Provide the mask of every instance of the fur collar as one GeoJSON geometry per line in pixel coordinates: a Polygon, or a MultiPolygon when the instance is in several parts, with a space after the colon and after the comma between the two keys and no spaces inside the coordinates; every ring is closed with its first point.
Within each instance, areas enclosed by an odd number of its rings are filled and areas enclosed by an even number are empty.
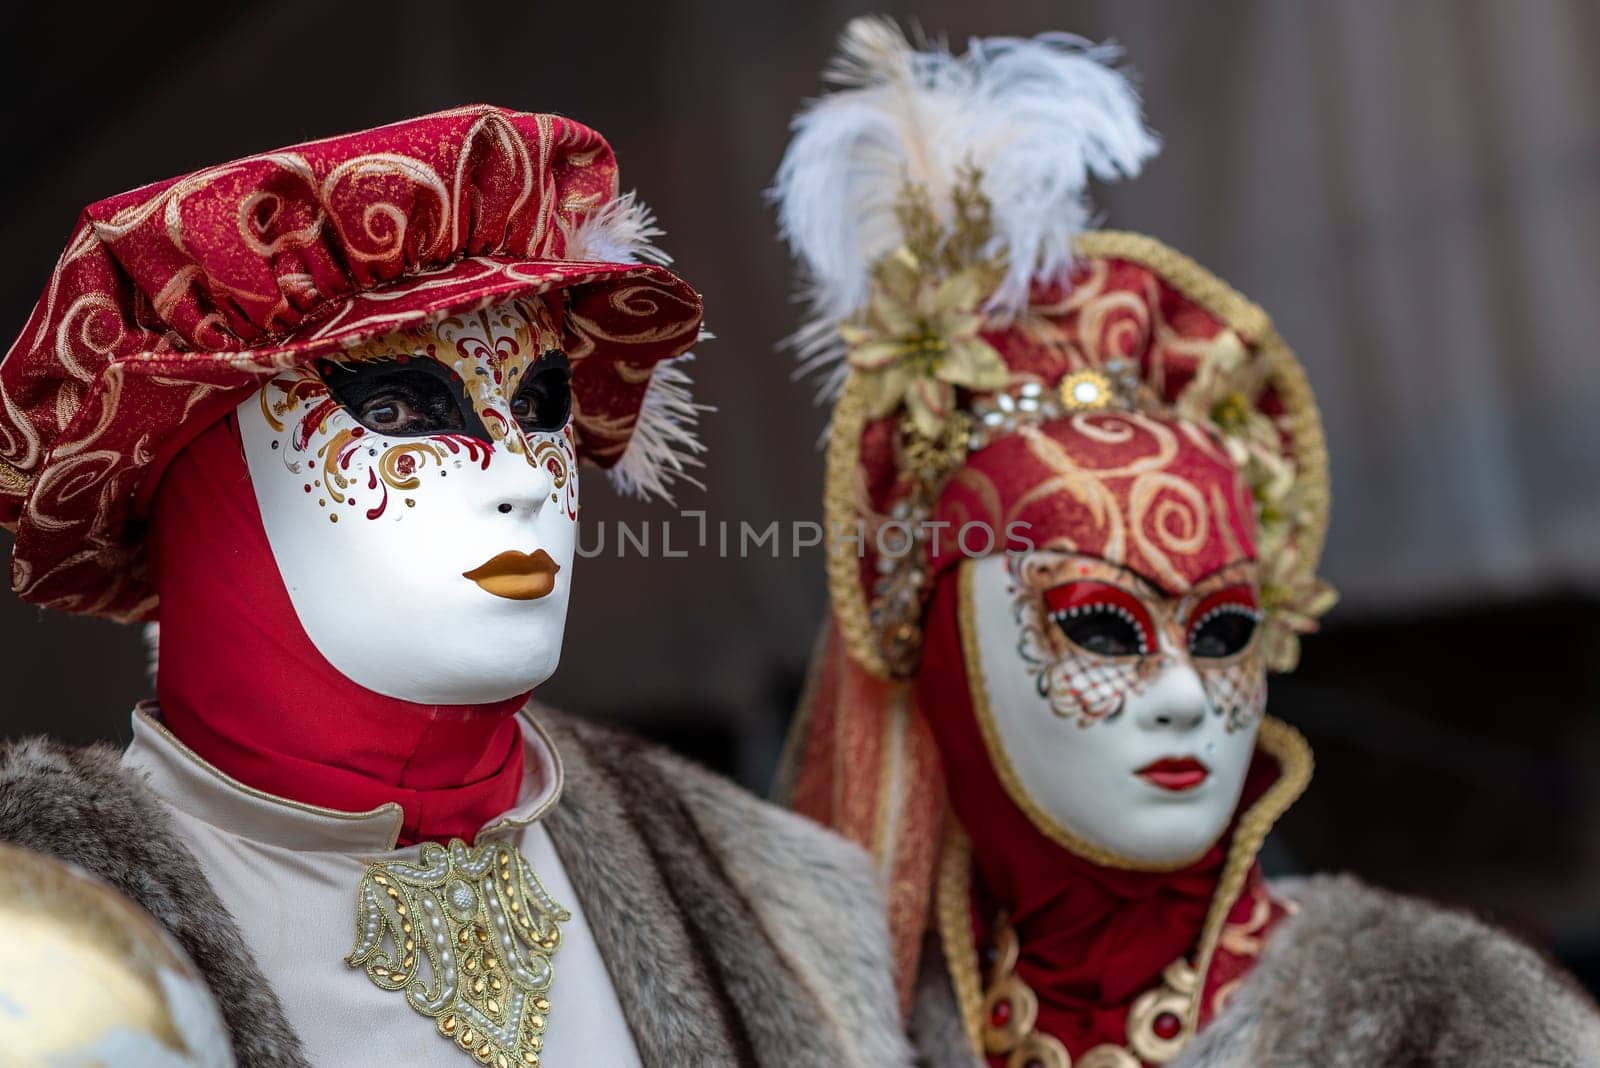
{"type": "MultiPolygon", "coordinates": [[[[892,1066],[910,1064],[892,986],[884,905],[865,853],[802,818],[759,801],[731,784],[666,752],[621,734],[540,710],[536,712],[561,754],[566,777],[563,798],[545,821],[588,916],[645,1065],[892,1066]]],[[[172,932],[208,980],[232,1034],[239,1068],[303,1068],[305,1055],[237,929],[187,849],[176,839],[160,801],[104,745],[81,750],[35,739],[0,746],[0,839],[78,863],[130,896],[172,932]]]]}
{"type": "MultiPolygon", "coordinates": [[[[1273,893],[1293,902],[1298,911],[1272,932],[1260,960],[1219,1015],[1168,1068],[1252,1068],[1265,1064],[1290,1068],[1368,1068],[1373,1065],[1408,1065],[1417,1068],[1502,1068],[1507,1065],[1600,1066],[1600,1015],[1591,999],[1571,979],[1518,940],[1463,913],[1371,888],[1348,876],[1323,876],[1273,884],[1273,893]]],[[[928,941],[911,1022],[914,1041],[928,1068],[983,1068],[965,1035],[937,940],[928,941]]]]}
{"type": "Polygon", "coordinates": [[[565,798],[546,821],[609,965],[642,1058],[649,1065],[889,1066],[910,1063],[891,977],[886,915],[875,877],[864,852],[809,821],[758,800],[730,783],[674,755],[621,733],[538,712],[563,756],[567,779],[565,798]]]}

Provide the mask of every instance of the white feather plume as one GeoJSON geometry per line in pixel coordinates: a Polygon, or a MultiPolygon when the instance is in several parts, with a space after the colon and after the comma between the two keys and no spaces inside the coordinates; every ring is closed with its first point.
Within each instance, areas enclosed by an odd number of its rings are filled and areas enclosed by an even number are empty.
{"type": "Polygon", "coordinates": [[[976,165],[993,213],[993,253],[1006,255],[1009,269],[986,309],[1002,321],[1022,311],[1035,278],[1060,279],[1071,267],[1073,238],[1090,223],[1087,182],[1135,175],[1160,146],[1143,122],[1138,94],[1128,76],[1113,68],[1120,49],[1064,34],[972,40],[965,55],[955,56],[941,43],[915,49],[892,20],[864,16],[849,23],[824,80],[840,88],[806,105],[792,123],[793,135],[774,182],[781,232],[804,269],[803,293],[812,317],[793,340],[804,372],[826,367],[841,355],[836,326],[860,309],[868,299],[872,264],[903,241],[895,208],[907,182],[924,187],[935,210],[949,217],[952,190],[965,168],[976,165]]]}
{"type": "Polygon", "coordinates": [[[651,209],[637,198],[635,191],[630,191],[608,202],[565,233],[565,258],[569,260],[618,263],[648,262],[664,266],[672,263],[672,257],[654,243],[654,239],[664,235],[651,209]]]}
{"type": "MultiPolygon", "coordinates": [[[[636,425],[621,459],[606,472],[614,487],[621,494],[672,501],[672,485],[680,480],[703,489],[703,484],[690,474],[690,469],[703,466],[700,456],[705,450],[696,433],[699,414],[712,409],[693,400],[691,379],[684,367],[694,359],[692,352],[657,364],[647,387],[636,425]]],[[[712,335],[702,330],[700,341],[712,335]]]]}
{"type": "MultiPolygon", "coordinates": [[[[698,456],[705,451],[695,432],[700,413],[709,409],[693,402],[691,379],[683,367],[693,359],[692,353],[657,363],[643,398],[636,425],[621,458],[606,472],[616,490],[626,495],[671,500],[671,486],[679,480],[702,486],[688,471],[703,464],[698,456]]],[[[671,256],[653,242],[664,233],[650,208],[630,191],[606,204],[566,233],[567,260],[620,263],[646,262],[664,266],[672,262],[671,256]]],[[[703,329],[698,340],[707,340],[711,335],[703,329]]]]}

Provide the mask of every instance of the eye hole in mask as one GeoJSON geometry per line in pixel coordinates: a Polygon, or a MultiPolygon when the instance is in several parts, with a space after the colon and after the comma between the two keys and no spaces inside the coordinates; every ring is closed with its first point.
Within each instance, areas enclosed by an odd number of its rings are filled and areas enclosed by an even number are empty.
{"type": "Polygon", "coordinates": [[[570,364],[567,356],[560,351],[552,350],[547,352],[529,368],[512,401],[512,414],[524,431],[531,433],[551,433],[561,430],[567,423],[571,413],[570,364]]]}
{"type": "Polygon", "coordinates": [[[1125,657],[1149,655],[1157,646],[1153,625],[1145,608],[1133,594],[1108,583],[1085,581],[1064,584],[1047,590],[1044,595],[1047,609],[1051,619],[1069,642],[1088,653],[1104,657],[1125,657]]]}
{"type": "Polygon", "coordinates": [[[1188,633],[1188,649],[1197,658],[1219,659],[1229,657],[1241,652],[1249,645],[1259,625],[1260,613],[1254,592],[1246,585],[1225,588],[1209,595],[1195,607],[1188,633]]]}
{"type": "Polygon", "coordinates": [[[447,434],[461,434],[491,443],[490,435],[467,398],[461,381],[442,365],[427,358],[399,358],[351,363],[319,361],[318,372],[334,397],[366,430],[392,437],[420,437],[447,434]]]}

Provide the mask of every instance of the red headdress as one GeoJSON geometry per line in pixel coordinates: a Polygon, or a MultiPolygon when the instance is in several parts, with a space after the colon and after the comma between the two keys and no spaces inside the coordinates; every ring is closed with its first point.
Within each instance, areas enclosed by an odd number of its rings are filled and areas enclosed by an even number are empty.
{"type": "MultiPolygon", "coordinates": [[[[903,996],[909,998],[932,908],[947,806],[988,788],[1027,809],[992,739],[982,738],[955,620],[962,560],[1015,548],[1061,548],[1102,556],[1174,594],[1233,558],[1258,561],[1268,664],[1275,671],[1294,667],[1298,638],[1332,602],[1331,592],[1313,577],[1328,514],[1326,460],[1319,417],[1301,368],[1262,311],[1188,258],[1135,233],[1087,232],[1086,179],[1134,173],[1155,148],[1130,84],[1105,63],[1115,55],[1066,36],[972,41],[965,56],[911,48],[891,25],[857,19],[829,76],[846,87],[803,111],[777,180],[783,232],[806,270],[813,315],[798,341],[810,365],[837,365],[824,494],[832,617],[821,639],[784,774],[793,805],[859,842],[876,856],[886,879],[903,996]],[[930,700],[954,706],[961,730],[937,727],[930,700]]],[[[1235,825],[1243,880],[1269,819],[1299,792],[1309,771],[1296,735],[1270,720],[1259,743],[1270,755],[1295,754],[1275,783],[1246,793],[1259,803],[1235,825]]]]}
{"type": "Polygon", "coordinates": [[[538,293],[563,293],[578,453],[611,472],[622,489],[660,493],[699,449],[688,426],[695,412],[681,371],[666,365],[696,342],[702,316],[698,293],[663,267],[649,210],[619,190],[612,148],[594,131],[567,118],[473,106],[261,154],[134,190],[87,207],[26,327],[0,366],[0,522],[17,533],[10,575],[15,592],[36,604],[123,620],[150,619],[155,610],[140,522],[149,491],[167,461],[219,416],[280,371],[402,327],[538,293]]]}

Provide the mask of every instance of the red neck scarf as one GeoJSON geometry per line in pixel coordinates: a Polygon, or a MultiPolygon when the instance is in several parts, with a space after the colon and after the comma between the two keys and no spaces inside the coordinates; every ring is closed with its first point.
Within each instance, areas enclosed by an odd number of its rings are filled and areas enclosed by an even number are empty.
{"type": "MultiPolygon", "coordinates": [[[[993,921],[1004,910],[1019,938],[1018,976],[1039,996],[1038,1028],[1063,1042],[1075,1058],[1099,1043],[1126,1045],[1126,1018],[1133,999],[1159,984],[1164,967],[1195,949],[1222,873],[1226,838],[1193,865],[1175,872],[1157,873],[1105,868],[1071,853],[1044,835],[1010,798],[993,767],[971,701],[957,609],[958,569],[950,569],[938,580],[929,608],[917,697],[938,744],[952,809],[971,839],[973,862],[972,912],[978,947],[992,945],[993,921]]],[[[1246,798],[1266,788],[1253,773],[1246,798]]]]}
{"type": "MultiPolygon", "coordinates": [[[[232,417],[209,427],[173,460],[158,489],[151,513],[151,559],[160,600],[161,641],[157,693],[163,719],[174,735],[211,765],[248,786],[302,803],[355,813],[397,802],[405,812],[398,845],[473,837],[482,826],[515,804],[522,784],[523,748],[515,716],[529,695],[490,705],[458,706],[418,704],[379,695],[347,679],[316,650],[300,625],[270,549],[232,417]]],[[[371,624],[352,606],[352,625],[371,624]]]]}

